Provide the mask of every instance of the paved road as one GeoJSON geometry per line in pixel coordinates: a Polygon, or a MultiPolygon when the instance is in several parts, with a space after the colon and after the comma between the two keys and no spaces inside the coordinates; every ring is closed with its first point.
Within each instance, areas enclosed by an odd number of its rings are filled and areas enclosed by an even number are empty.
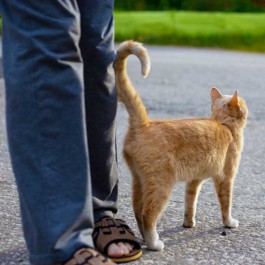
{"type": "MultiPolygon", "coordinates": [[[[224,93],[232,93],[234,89],[238,89],[240,95],[245,98],[248,103],[250,111],[250,117],[245,133],[245,147],[234,190],[234,217],[240,220],[239,229],[231,230],[222,227],[218,203],[211,181],[207,181],[203,186],[199,199],[197,215],[197,227],[193,229],[185,229],[181,227],[182,222],[184,198],[184,184],[178,184],[175,188],[167,209],[161,219],[158,228],[161,237],[165,244],[165,249],[160,252],[151,252],[144,249],[144,256],[138,261],[131,263],[132,265],[149,264],[240,264],[265,264],[265,222],[264,218],[265,210],[265,165],[264,161],[265,145],[264,137],[265,133],[265,55],[202,49],[170,48],[151,47],[150,52],[152,60],[152,68],[151,73],[147,79],[141,79],[139,72],[139,65],[136,59],[129,60],[129,72],[148,109],[151,118],[174,118],[209,115],[210,104],[209,93],[211,86],[219,87],[224,93]],[[221,235],[225,229],[226,236],[221,235]]],[[[0,86],[0,219],[0,264],[27,264],[27,256],[21,230],[16,189],[12,174],[7,151],[4,120],[3,83],[1,79],[0,86]]],[[[138,234],[130,203],[130,176],[120,154],[120,207],[119,216],[126,219],[138,234]]],[[[120,105],[118,115],[118,145],[120,151],[127,124],[127,115],[122,105],[120,105]]]]}

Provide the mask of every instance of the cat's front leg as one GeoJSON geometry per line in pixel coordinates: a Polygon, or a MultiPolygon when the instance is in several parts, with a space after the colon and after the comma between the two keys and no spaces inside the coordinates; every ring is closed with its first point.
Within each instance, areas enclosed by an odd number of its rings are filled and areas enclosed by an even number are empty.
{"type": "Polygon", "coordinates": [[[221,180],[218,178],[214,178],[214,182],[220,205],[222,214],[222,218],[224,226],[230,228],[234,228],[238,227],[239,223],[238,220],[234,219],[231,214],[232,204],[233,183],[233,177],[225,177],[225,178],[221,180]]]}
{"type": "Polygon", "coordinates": [[[193,180],[193,181],[186,183],[185,200],[185,212],[183,226],[187,228],[190,228],[195,227],[196,223],[195,219],[196,211],[197,200],[202,183],[202,180],[193,180]]]}

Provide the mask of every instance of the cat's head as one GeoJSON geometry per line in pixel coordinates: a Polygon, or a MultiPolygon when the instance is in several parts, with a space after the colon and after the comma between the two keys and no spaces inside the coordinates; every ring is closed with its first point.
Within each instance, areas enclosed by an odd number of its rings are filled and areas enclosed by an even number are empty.
{"type": "Polygon", "coordinates": [[[219,121],[223,124],[225,124],[229,126],[235,126],[241,128],[245,127],[248,114],[248,109],[244,99],[238,96],[238,94],[236,90],[232,96],[228,95],[222,95],[220,91],[216,88],[212,88],[210,93],[212,102],[211,109],[212,113],[211,117],[219,121]]]}

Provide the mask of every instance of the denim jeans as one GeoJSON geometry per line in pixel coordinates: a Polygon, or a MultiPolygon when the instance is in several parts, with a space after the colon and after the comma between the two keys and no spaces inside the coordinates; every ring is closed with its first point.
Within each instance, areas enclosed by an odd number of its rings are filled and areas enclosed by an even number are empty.
{"type": "Polygon", "coordinates": [[[12,165],[18,188],[23,228],[31,263],[38,265],[49,265],[64,261],[77,249],[83,246],[93,246],[91,235],[94,221],[102,216],[115,214],[117,210],[117,165],[115,135],[115,123],[117,103],[112,64],[114,57],[113,28],[113,0],[48,0],[44,1],[32,0],[0,0],[0,6],[3,19],[3,61],[6,92],[6,116],[9,147],[12,165]]]}

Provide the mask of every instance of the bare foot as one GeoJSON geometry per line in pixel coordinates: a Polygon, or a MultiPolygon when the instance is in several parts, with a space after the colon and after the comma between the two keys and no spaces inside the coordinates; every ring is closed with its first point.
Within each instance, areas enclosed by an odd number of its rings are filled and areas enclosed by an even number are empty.
{"type": "Polygon", "coordinates": [[[133,245],[130,244],[125,242],[120,242],[116,243],[112,243],[108,248],[108,257],[116,257],[114,258],[125,256],[129,254],[133,249],[133,245]]]}

